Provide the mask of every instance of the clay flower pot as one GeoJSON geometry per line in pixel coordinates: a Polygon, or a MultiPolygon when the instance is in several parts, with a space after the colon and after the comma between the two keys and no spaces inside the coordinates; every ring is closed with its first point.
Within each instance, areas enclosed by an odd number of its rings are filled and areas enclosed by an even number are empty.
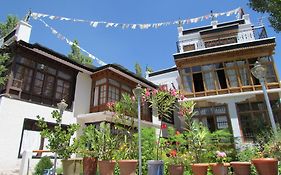
{"type": "Polygon", "coordinates": [[[99,167],[99,171],[100,175],[114,175],[114,170],[116,162],[117,161],[111,160],[103,160],[98,162],[99,167]]]}
{"type": "Polygon", "coordinates": [[[250,175],[251,170],[250,166],[251,168],[251,163],[249,162],[231,162],[230,164],[234,171],[235,175],[250,175]]]}
{"type": "Polygon", "coordinates": [[[278,175],[278,160],[274,158],[260,158],[256,159],[252,159],[252,163],[253,163],[259,175],[278,175]]]}
{"type": "Polygon", "coordinates": [[[210,163],[212,171],[214,175],[227,175],[228,173],[228,164],[218,163],[212,163],[211,165],[210,163]]]}
{"type": "Polygon", "coordinates": [[[136,170],[138,162],[137,160],[119,160],[118,163],[120,170],[120,175],[134,175],[136,174],[136,170]]]}
{"type": "Polygon", "coordinates": [[[209,164],[205,163],[198,163],[194,164],[191,164],[191,168],[192,168],[193,175],[206,175],[207,173],[208,168],[209,164]]]}
{"type": "Polygon", "coordinates": [[[95,175],[97,171],[97,163],[98,161],[96,157],[84,157],[83,160],[83,174],[86,175],[93,175],[93,174],[95,175]]]}
{"type": "Polygon", "coordinates": [[[170,175],[183,175],[184,171],[184,166],[182,165],[169,165],[168,170],[170,175]]]}

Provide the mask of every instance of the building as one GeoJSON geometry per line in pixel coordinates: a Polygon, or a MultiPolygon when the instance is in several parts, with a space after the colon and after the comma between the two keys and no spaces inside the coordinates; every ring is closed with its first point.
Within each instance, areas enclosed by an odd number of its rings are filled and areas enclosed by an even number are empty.
{"type": "Polygon", "coordinates": [[[196,102],[196,109],[197,113],[195,118],[200,121],[212,131],[225,128],[230,128],[233,132],[234,137],[239,141],[243,143],[252,141],[257,131],[263,126],[270,126],[270,121],[268,116],[261,85],[259,81],[251,73],[251,69],[257,61],[266,66],[267,70],[265,83],[272,107],[276,123],[281,125],[281,111],[280,102],[281,92],[278,74],[273,57],[276,43],[274,37],[268,37],[264,26],[254,27],[250,21],[249,15],[245,14],[241,19],[223,23],[218,23],[218,21],[212,21],[211,25],[184,30],[182,26],[178,26],[178,33],[177,52],[173,55],[176,67],[170,68],[152,73],[148,75],[147,79],[157,84],[167,85],[179,89],[184,93],[188,100],[192,100],[196,102]]]}
{"type": "MultiPolygon", "coordinates": [[[[22,153],[26,150],[37,150],[46,149],[47,141],[40,137],[40,131],[36,125],[37,115],[43,116],[51,128],[55,122],[51,117],[51,112],[57,108],[57,103],[64,99],[68,105],[67,109],[63,114],[62,124],[66,126],[71,123],[78,123],[82,125],[104,121],[110,122],[111,114],[106,112],[106,103],[110,101],[120,100],[122,92],[132,94],[132,90],[138,84],[147,88],[156,88],[156,85],[138,76],[119,65],[115,64],[110,64],[101,67],[97,67],[82,65],[61,54],[54,51],[39,44],[30,44],[29,39],[31,32],[31,26],[24,21],[20,21],[17,27],[3,39],[0,52],[10,52],[12,56],[7,65],[8,71],[7,70],[8,79],[5,85],[0,88],[0,117],[1,121],[0,126],[0,174],[6,175],[19,174],[21,163],[22,153]]],[[[152,120],[151,111],[142,114],[144,124],[150,125],[152,120]]],[[[44,154],[34,152],[32,161],[29,162],[32,168],[36,163],[36,158],[40,157],[44,154]]]]}

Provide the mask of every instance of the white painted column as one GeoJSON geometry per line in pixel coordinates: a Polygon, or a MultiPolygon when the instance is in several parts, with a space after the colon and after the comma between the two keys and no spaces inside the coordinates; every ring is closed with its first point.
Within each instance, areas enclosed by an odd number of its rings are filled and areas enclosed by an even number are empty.
{"type": "Polygon", "coordinates": [[[240,145],[242,136],[241,134],[241,130],[238,119],[238,114],[236,108],[235,102],[234,101],[230,101],[226,104],[228,105],[229,114],[231,122],[233,133],[233,134],[236,144],[234,145],[238,146],[240,145]]]}
{"type": "Polygon", "coordinates": [[[30,173],[28,173],[29,169],[29,166],[31,162],[30,162],[32,158],[32,151],[30,150],[25,150],[23,153],[22,158],[20,170],[19,175],[26,175],[30,173]]]}

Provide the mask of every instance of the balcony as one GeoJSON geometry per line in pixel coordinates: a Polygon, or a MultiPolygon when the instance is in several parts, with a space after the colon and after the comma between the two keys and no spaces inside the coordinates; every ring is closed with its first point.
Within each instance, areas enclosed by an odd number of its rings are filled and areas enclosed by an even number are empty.
{"type": "Polygon", "coordinates": [[[201,49],[208,48],[235,43],[242,43],[256,40],[266,38],[268,38],[266,31],[263,25],[258,27],[253,27],[252,29],[248,30],[241,30],[237,33],[238,32],[230,32],[222,34],[219,33],[215,35],[202,38],[196,38],[185,40],[178,41],[176,42],[177,48],[177,53],[188,52],[193,50],[197,50],[201,49]]]}

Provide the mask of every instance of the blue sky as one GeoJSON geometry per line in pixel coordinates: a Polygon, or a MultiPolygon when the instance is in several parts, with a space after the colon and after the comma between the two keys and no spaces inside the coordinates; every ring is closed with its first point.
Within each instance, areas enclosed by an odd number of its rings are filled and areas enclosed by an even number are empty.
{"type": "MultiPolygon", "coordinates": [[[[71,0],[50,0],[46,1],[30,0],[10,0],[1,2],[0,13],[0,21],[3,22],[8,14],[13,14],[22,19],[30,8],[34,12],[36,12],[59,16],[96,21],[109,21],[119,23],[152,23],[170,21],[174,21],[178,19],[192,18],[209,14],[212,9],[215,12],[223,12],[242,7],[246,13],[250,14],[251,20],[253,24],[257,25],[259,20],[262,15],[253,11],[247,6],[248,0],[200,0],[196,1],[178,0],[116,0],[104,0],[100,1],[94,0],[71,0]]],[[[174,66],[173,54],[176,53],[177,29],[176,25],[154,29],[142,30],[138,29],[134,30],[131,29],[111,28],[100,27],[94,28],[85,23],[78,23],[46,19],[45,21],[51,26],[71,40],[77,39],[81,47],[88,51],[100,59],[107,63],[117,63],[122,65],[130,70],[134,71],[134,64],[137,62],[144,68],[149,65],[154,71],[174,66]]],[[[31,19],[29,23],[33,26],[31,36],[31,43],[39,43],[58,52],[68,55],[71,47],[63,41],[55,37],[40,21],[31,19]]],[[[280,34],[275,33],[268,23],[266,17],[263,20],[268,32],[268,36],[275,36],[277,44],[275,52],[275,58],[278,69],[281,70],[281,64],[279,60],[281,49],[278,47],[281,40],[280,34]]],[[[185,29],[210,24],[210,19],[194,24],[183,25],[185,29]]],[[[218,17],[219,22],[231,21],[236,19],[235,15],[228,17],[218,17]]],[[[96,62],[94,64],[98,66],[96,62]]]]}

